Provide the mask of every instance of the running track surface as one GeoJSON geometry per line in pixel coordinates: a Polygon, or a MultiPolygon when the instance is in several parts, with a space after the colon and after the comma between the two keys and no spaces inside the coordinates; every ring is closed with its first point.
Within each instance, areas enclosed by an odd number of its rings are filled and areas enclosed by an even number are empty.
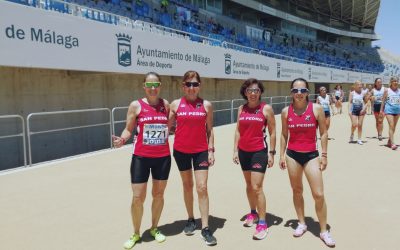
{"type": "MultiPolygon", "coordinates": [[[[27,170],[0,173],[0,249],[8,250],[19,249],[42,250],[106,250],[123,249],[122,245],[132,232],[130,213],[131,194],[129,172],[132,144],[121,149],[103,151],[81,157],[39,165],[27,170]]],[[[386,140],[380,142],[376,138],[375,121],[373,115],[367,115],[364,124],[364,145],[348,144],[350,121],[347,114],[333,116],[329,137],[335,138],[328,143],[328,169],[324,172],[325,192],[328,209],[328,221],[338,249],[372,249],[383,250],[398,249],[398,233],[400,204],[398,182],[400,178],[400,149],[393,151],[384,146],[386,140]]],[[[279,156],[275,157],[274,167],[267,170],[264,187],[267,198],[267,219],[270,229],[267,238],[261,241],[254,241],[251,236],[255,228],[243,228],[241,219],[249,210],[245,192],[245,186],[240,167],[232,163],[233,136],[235,125],[228,125],[215,128],[216,165],[209,171],[210,226],[218,240],[218,245],[213,249],[243,249],[248,248],[308,250],[313,249],[327,249],[319,238],[319,228],[309,187],[304,177],[305,208],[309,230],[302,238],[292,238],[292,232],[296,219],[287,172],[279,169],[278,164],[279,156]]],[[[148,191],[142,224],[143,241],[133,249],[169,249],[174,250],[207,249],[200,237],[199,229],[194,236],[185,236],[181,232],[187,218],[183,200],[181,180],[174,160],[165,196],[165,204],[159,227],[168,239],[160,244],[151,239],[148,229],[150,225],[151,190],[148,191]]],[[[276,116],[278,148],[280,135],[280,116],[276,116]]],[[[387,137],[387,123],[385,119],[383,136],[387,137]]],[[[198,206],[195,202],[195,216],[199,218],[198,206]]],[[[395,137],[400,142],[400,127],[395,137]]]]}

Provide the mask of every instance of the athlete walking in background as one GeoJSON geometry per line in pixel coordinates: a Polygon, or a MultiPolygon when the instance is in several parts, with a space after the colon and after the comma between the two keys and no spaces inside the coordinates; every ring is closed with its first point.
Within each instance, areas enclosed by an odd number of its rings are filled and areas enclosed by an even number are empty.
{"type": "Polygon", "coordinates": [[[184,200],[188,216],[188,221],[183,231],[187,235],[191,235],[195,233],[196,226],[193,209],[193,172],[196,184],[202,225],[201,235],[207,245],[214,245],[218,243],[210,230],[208,225],[209,213],[209,199],[207,185],[209,168],[214,164],[214,145],[213,122],[213,111],[211,103],[199,97],[201,82],[200,75],[195,71],[189,71],[184,74],[182,84],[182,88],[184,95],[181,99],[174,100],[171,104],[170,121],[170,127],[176,122],[176,128],[173,154],[181,176],[183,187],[184,200]]]}
{"type": "Polygon", "coordinates": [[[363,123],[366,111],[365,99],[365,95],[362,90],[362,85],[361,81],[356,81],[354,85],[354,89],[349,95],[349,115],[351,115],[351,120],[352,124],[351,129],[350,142],[354,142],[354,132],[357,128],[358,135],[358,139],[357,142],[359,145],[363,145],[362,138],[362,131],[363,123]]]}
{"type": "Polygon", "coordinates": [[[315,207],[321,230],[320,237],[325,244],[331,247],[335,246],[335,242],[331,236],[327,228],[327,208],[324,195],[324,190],[322,172],[327,168],[327,151],[328,137],[326,127],[324,111],[321,106],[315,105],[308,100],[309,89],[307,80],[298,78],[292,81],[291,86],[292,104],[288,107],[284,108],[281,114],[282,124],[282,130],[280,146],[280,165],[281,169],[288,169],[289,177],[293,193],[293,201],[299,222],[293,234],[294,237],[301,237],[307,230],[307,226],[305,222],[304,208],[303,187],[302,179],[304,173],[308,181],[315,203],[315,207]],[[319,153],[317,147],[316,134],[317,128],[319,128],[321,139],[321,158],[319,158],[319,153]]]}
{"type": "Polygon", "coordinates": [[[240,163],[246,184],[246,192],[250,208],[250,213],[246,215],[244,226],[249,227],[258,222],[252,238],[261,240],[267,236],[268,230],[268,226],[266,222],[266,198],[263,189],[263,183],[266,169],[272,167],[274,162],[276,139],[276,134],[274,113],[272,107],[261,101],[261,96],[264,92],[264,87],[262,83],[256,79],[250,78],[243,83],[240,90],[242,97],[246,100],[245,104],[240,106],[238,112],[238,120],[235,132],[233,160],[236,165],[240,163]],[[270,136],[270,150],[268,153],[268,146],[266,142],[266,127],[270,136]]]}
{"type": "Polygon", "coordinates": [[[374,82],[374,87],[372,91],[372,97],[371,97],[373,104],[373,110],[375,118],[376,124],[376,128],[379,141],[382,141],[383,123],[383,115],[380,114],[383,97],[383,96],[385,89],[382,85],[382,79],[380,78],[376,78],[374,82]]]}
{"type": "Polygon", "coordinates": [[[330,125],[330,118],[331,114],[330,109],[331,98],[327,93],[327,91],[325,87],[320,87],[319,92],[320,93],[316,100],[316,103],[320,104],[323,108],[325,116],[326,125],[326,129],[328,132],[330,125]]]}
{"type": "Polygon", "coordinates": [[[389,137],[388,141],[387,146],[394,150],[398,149],[398,145],[394,141],[394,137],[395,131],[400,115],[400,91],[398,87],[398,83],[399,79],[398,77],[391,77],[389,87],[385,89],[383,97],[383,102],[381,106],[381,111],[380,113],[382,117],[385,113],[389,126],[389,137]]]}
{"type": "Polygon", "coordinates": [[[335,86],[334,91],[334,95],[335,99],[334,99],[336,110],[336,112],[334,111],[333,110],[334,114],[338,114],[337,113],[341,114],[342,112],[342,105],[344,94],[343,89],[342,91],[342,86],[338,84],[338,85],[335,86]]]}
{"type": "Polygon", "coordinates": [[[133,129],[137,128],[137,137],[134,143],[134,148],[130,170],[133,195],[131,211],[134,233],[124,245],[124,248],[130,249],[141,239],[140,230],[143,213],[143,206],[146,196],[147,184],[150,173],[150,171],[153,179],[152,184],[152,225],[150,231],[151,236],[158,242],[165,242],[165,237],[157,228],[164,204],[164,193],[169,175],[171,164],[171,159],[168,141],[168,121],[169,105],[167,101],[159,97],[161,85],[161,80],[159,75],[154,72],[147,73],[143,85],[146,97],[132,102],[128,108],[126,126],[120,137],[114,136],[113,141],[114,147],[119,148],[131,137],[133,129]]]}

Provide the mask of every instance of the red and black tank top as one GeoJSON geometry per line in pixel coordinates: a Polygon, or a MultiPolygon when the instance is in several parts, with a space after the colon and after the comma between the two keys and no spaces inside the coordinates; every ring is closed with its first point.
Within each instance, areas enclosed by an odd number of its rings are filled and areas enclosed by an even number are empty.
{"type": "Polygon", "coordinates": [[[207,133],[206,127],[207,113],[205,109],[203,99],[198,98],[193,102],[189,102],[183,97],[180,101],[179,105],[176,112],[176,127],[174,145],[174,149],[180,152],[187,153],[197,153],[208,150],[207,133]]]}
{"type": "Polygon", "coordinates": [[[246,104],[244,105],[242,110],[239,116],[239,129],[240,137],[238,145],[239,148],[244,151],[251,152],[258,151],[266,148],[267,146],[265,139],[266,139],[265,131],[267,124],[267,120],[263,113],[263,109],[266,104],[263,102],[255,108],[251,108],[246,104]]]}
{"type": "Polygon", "coordinates": [[[292,103],[289,107],[288,112],[287,122],[289,133],[288,149],[300,152],[311,152],[317,150],[316,134],[317,126],[317,121],[313,112],[313,105],[310,101],[307,106],[306,110],[303,114],[299,115],[295,114],[293,108],[292,103]]]}
{"type": "Polygon", "coordinates": [[[134,143],[134,147],[133,154],[144,157],[155,158],[164,157],[170,155],[170,152],[168,140],[168,114],[166,109],[164,103],[163,99],[159,99],[159,103],[155,106],[152,106],[140,99],[138,101],[141,107],[140,113],[137,117],[137,131],[138,135],[136,140],[134,143]]]}

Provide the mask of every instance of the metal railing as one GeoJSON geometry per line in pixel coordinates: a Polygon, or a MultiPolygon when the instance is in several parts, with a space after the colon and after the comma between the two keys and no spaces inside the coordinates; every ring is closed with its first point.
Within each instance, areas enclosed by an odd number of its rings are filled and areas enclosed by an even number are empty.
{"type": "Polygon", "coordinates": [[[99,108],[97,109],[86,109],[80,110],[60,111],[48,112],[32,113],[27,116],[27,128],[28,148],[29,162],[29,166],[32,166],[32,151],[31,136],[33,135],[63,131],[80,129],[85,128],[89,128],[101,126],[109,126],[110,137],[110,149],[112,146],[112,138],[111,136],[112,132],[111,111],[107,108],[99,108]],[[47,130],[38,131],[32,132],[31,129],[31,120],[33,117],[44,116],[58,115],[82,113],[95,112],[99,111],[105,111],[109,113],[109,122],[103,123],[99,123],[87,125],[77,126],[47,130]]]}
{"type": "Polygon", "coordinates": [[[27,156],[26,143],[26,139],[25,134],[26,136],[25,127],[25,123],[23,117],[19,115],[2,115],[1,117],[0,115],[0,119],[17,119],[21,121],[21,124],[22,132],[17,134],[6,135],[0,136],[0,139],[3,139],[17,137],[22,137],[23,145],[24,167],[28,166],[27,165],[27,156]]]}

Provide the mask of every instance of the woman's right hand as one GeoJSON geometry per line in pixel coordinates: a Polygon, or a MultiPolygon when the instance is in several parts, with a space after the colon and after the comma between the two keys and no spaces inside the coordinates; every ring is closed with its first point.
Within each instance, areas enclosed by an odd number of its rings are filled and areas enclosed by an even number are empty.
{"type": "Polygon", "coordinates": [[[282,170],[285,170],[286,168],[286,162],[285,158],[281,157],[280,160],[279,165],[282,170]]]}
{"type": "Polygon", "coordinates": [[[239,164],[239,160],[238,153],[237,151],[234,151],[233,156],[233,161],[235,164],[239,164]]]}

